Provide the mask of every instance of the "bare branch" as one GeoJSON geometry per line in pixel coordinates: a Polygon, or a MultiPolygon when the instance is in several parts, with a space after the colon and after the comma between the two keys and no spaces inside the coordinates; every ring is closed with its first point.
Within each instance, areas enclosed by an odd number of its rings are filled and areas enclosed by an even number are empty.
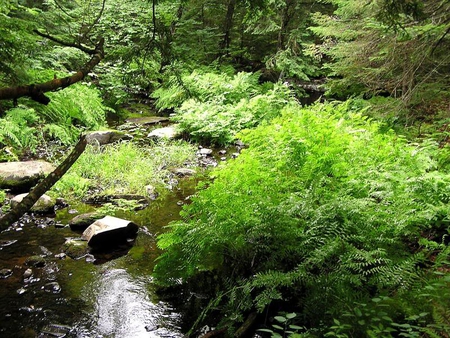
{"type": "Polygon", "coordinates": [[[50,99],[43,94],[47,92],[65,88],[73,84],[82,80],[104,57],[104,52],[103,47],[104,43],[104,39],[102,38],[96,47],[89,62],[86,63],[84,67],[72,75],[64,78],[56,78],[50,81],[43,83],[14,87],[0,88],[0,100],[11,99],[16,99],[22,97],[29,97],[34,100],[45,105],[49,103],[50,99]]]}
{"type": "Polygon", "coordinates": [[[96,53],[96,49],[91,49],[84,46],[78,43],[73,43],[65,41],[45,33],[43,33],[37,30],[33,30],[33,32],[40,36],[48,39],[49,40],[59,44],[63,46],[76,48],[90,55],[92,55],[96,53]]]}

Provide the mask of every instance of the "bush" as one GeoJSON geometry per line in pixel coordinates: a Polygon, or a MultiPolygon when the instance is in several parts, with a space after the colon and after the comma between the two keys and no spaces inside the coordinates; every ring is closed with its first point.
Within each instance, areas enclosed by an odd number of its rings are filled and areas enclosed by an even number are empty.
{"type": "Polygon", "coordinates": [[[215,173],[215,180],[207,189],[199,191],[192,204],[184,208],[182,221],[171,223],[169,232],[159,237],[158,246],[164,250],[155,269],[156,280],[161,284],[170,284],[209,272],[216,276],[218,293],[215,302],[221,305],[222,317],[238,321],[252,308],[262,311],[275,301],[301,313],[302,326],[317,327],[332,325],[332,318],[356,302],[369,302],[374,295],[395,293],[402,296],[424,281],[417,267],[434,263],[427,260],[428,250],[419,250],[418,238],[430,232],[437,234],[431,242],[440,243],[448,231],[450,184],[448,169],[440,167],[439,150],[435,143],[408,144],[405,139],[390,132],[381,132],[379,124],[372,122],[353,109],[351,103],[341,104],[320,104],[303,109],[293,103],[285,108],[281,117],[239,135],[251,146],[234,161],[215,173]]]}

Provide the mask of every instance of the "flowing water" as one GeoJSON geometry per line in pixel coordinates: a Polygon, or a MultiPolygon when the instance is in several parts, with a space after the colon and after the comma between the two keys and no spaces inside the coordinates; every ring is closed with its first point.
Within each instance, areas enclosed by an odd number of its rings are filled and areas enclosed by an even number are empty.
{"type": "MultiPolygon", "coordinates": [[[[157,298],[153,289],[151,273],[158,253],[156,246],[156,235],[164,231],[164,227],[172,220],[177,219],[181,208],[178,202],[194,192],[195,181],[185,180],[173,192],[155,201],[146,209],[136,212],[124,213],[116,216],[128,219],[140,225],[140,229],[136,238],[133,242],[123,246],[118,250],[95,253],[77,260],[68,258],[62,259],[54,256],[61,253],[61,247],[67,238],[79,237],[80,234],[74,232],[68,227],[56,227],[51,219],[40,220],[38,225],[31,221],[21,227],[0,233],[0,270],[9,269],[12,274],[4,272],[6,278],[0,279],[0,337],[115,337],[119,338],[136,337],[181,337],[180,326],[180,315],[166,303],[157,298]],[[26,260],[35,255],[45,256],[45,266],[31,267],[33,275],[24,277],[25,271],[30,267],[26,260]]],[[[64,209],[57,213],[56,222],[63,226],[75,215],[68,213],[68,209],[64,209]]],[[[84,205],[72,205],[69,209],[77,209],[79,213],[90,211],[91,207],[84,205]]]]}

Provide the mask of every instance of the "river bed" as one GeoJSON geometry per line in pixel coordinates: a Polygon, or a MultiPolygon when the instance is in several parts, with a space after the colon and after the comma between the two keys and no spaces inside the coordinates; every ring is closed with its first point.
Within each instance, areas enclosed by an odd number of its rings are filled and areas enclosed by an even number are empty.
{"type": "Polygon", "coordinates": [[[58,258],[62,245],[67,238],[78,238],[80,234],[72,231],[67,225],[68,221],[76,215],[67,211],[75,209],[80,213],[91,211],[94,207],[82,204],[73,205],[58,212],[55,219],[48,218],[40,219],[38,223],[31,221],[18,228],[13,228],[0,234],[0,269],[10,269],[12,274],[0,280],[0,337],[133,337],[181,337],[180,321],[182,316],[167,304],[156,297],[153,289],[151,273],[157,256],[156,237],[169,222],[179,218],[180,201],[186,202],[186,197],[194,193],[196,181],[184,180],[172,191],[159,198],[144,210],[133,212],[123,212],[115,216],[128,219],[140,225],[140,229],[135,240],[117,250],[100,252],[76,260],[68,258],[58,258]],[[30,266],[29,257],[37,256],[45,256],[45,265],[30,266]],[[33,274],[25,279],[24,273],[31,268],[33,274]]]}

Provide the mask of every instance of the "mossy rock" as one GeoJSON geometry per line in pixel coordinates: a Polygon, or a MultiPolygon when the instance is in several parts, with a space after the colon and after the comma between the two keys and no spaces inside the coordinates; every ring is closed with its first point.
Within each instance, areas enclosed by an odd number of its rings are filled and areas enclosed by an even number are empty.
{"type": "Polygon", "coordinates": [[[96,144],[103,145],[116,142],[122,140],[129,140],[133,137],[121,131],[113,130],[107,130],[103,131],[97,131],[91,132],[86,135],[86,140],[88,144],[96,144]]]}
{"type": "Polygon", "coordinates": [[[39,255],[33,255],[35,256],[31,256],[26,259],[25,263],[27,266],[38,267],[44,267],[46,264],[46,259],[43,257],[39,255]]]}
{"type": "MultiPolygon", "coordinates": [[[[44,194],[38,200],[32,207],[31,210],[32,212],[41,213],[39,214],[53,213],[56,202],[54,199],[49,196],[44,194]]],[[[22,200],[29,194],[26,193],[15,196],[13,199],[11,199],[10,203],[12,208],[22,201],[22,200]]]]}
{"type": "Polygon", "coordinates": [[[0,189],[9,189],[15,192],[22,192],[29,191],[31,187],[38,183],[38,181],[52,172],[55,168],[52,164],[44,161],[26,161],[24,162],[10,162],[0,163],[0,189]]]}
{"type": "Polygon", "coordinates": [[[73,218],[73,219],[69,221],[69,225],[72,230],[75,231],[83,231],[89,226],[97,220],[105,216],[104,214],[97,212],[90,212],[92,213],[87,213],[78,215],[73,218]]]}
{"type": "Polygon", "coordinates": [[[62,249],[62,251],[68,256],[73,259],[78,259],[84,256],[89,253],[90,249],[88,246],[87,241],[86,241],[79,239],[69,239],[63,244],[62,249]]]}

